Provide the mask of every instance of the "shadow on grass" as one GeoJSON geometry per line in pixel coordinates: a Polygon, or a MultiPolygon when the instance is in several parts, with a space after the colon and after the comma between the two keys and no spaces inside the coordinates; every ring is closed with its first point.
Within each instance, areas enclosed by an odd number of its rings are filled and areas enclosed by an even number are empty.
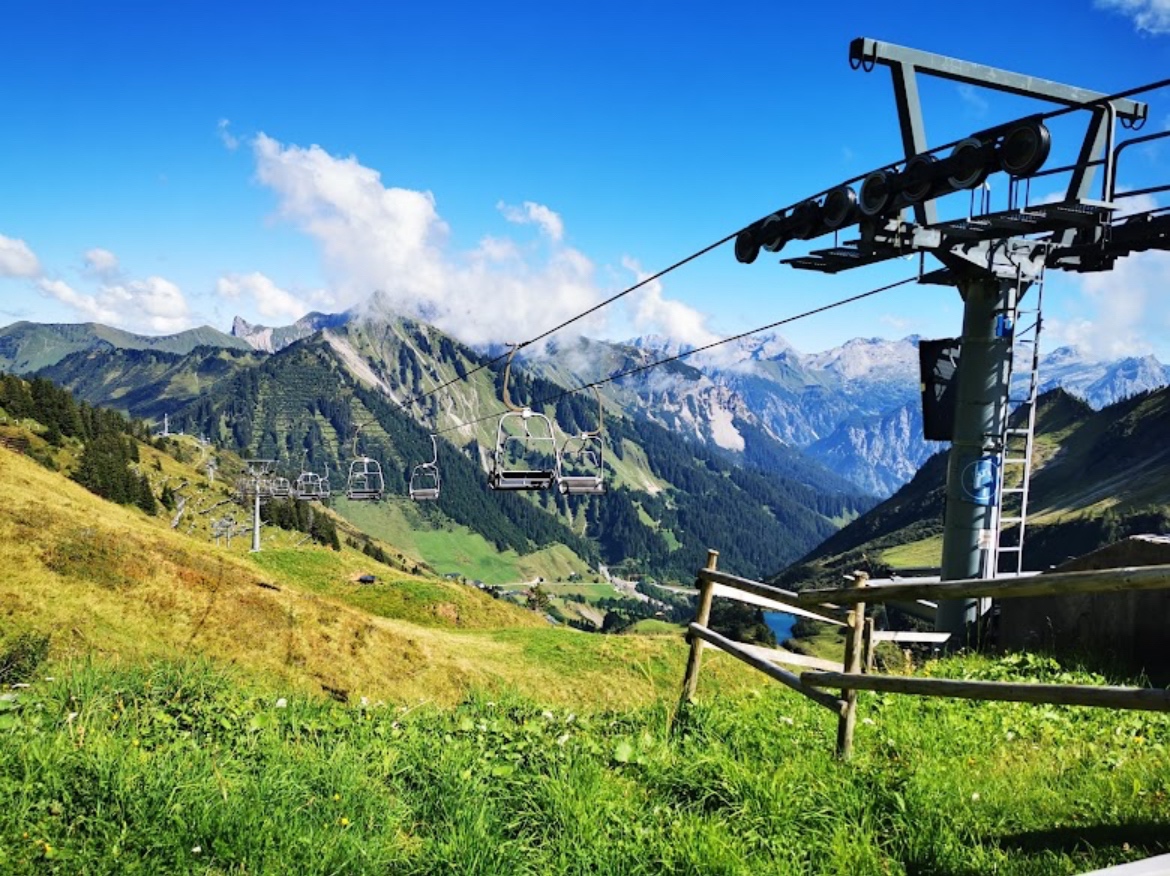
{"type": "MultiPolygon", "coordinates": [[[[996,837],[986,839],[1012,856],[1024,858],[1045,853],[1082,857],[1091,854],[1097,863],[1080,868],[1077,872],[1144,859],[1170,853],[1170,822],[1142,822],[1074,826],[1028,831],[996,837]]],[[[986,870],[965,867],[941,866],[938,861],[918,860],[905,863],[907,876],[982,876],[986,870]]]]}
{"type": "Polygon", "coordinates": [[[1124,850],[1130,858],[1148,857],[1170,852],[1170,821],[1164,822],[1143,821],[1127,823],[1072,826],[1031,831],[999,837],[996,843],[1006,850],[1028,852],[1050,851],[1068,854],[1093,850],[1124,850]]]}

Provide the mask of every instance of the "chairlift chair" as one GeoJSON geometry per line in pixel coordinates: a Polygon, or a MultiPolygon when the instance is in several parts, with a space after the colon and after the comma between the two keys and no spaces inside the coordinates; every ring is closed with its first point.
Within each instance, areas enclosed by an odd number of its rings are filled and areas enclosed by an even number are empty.
{"type": "Polygon", "coordinates": [[[308,450],[304,454],[301,470],[294,484],[294,495],[300,500],[321,500],[328,497],[328,483],[326,478],[307,468],[308,450]]]}
{"type": "Polygon", "coordinates": [[[321,475],[310,471],[304,471],[299,474],[295,484],[295,493],[298,499],[307,500],[319,500],[327,497],[328,493],[327,483],[321,475]]]}
{"type": "Polygon", "coordinates": [[[384,478],[380,463],[366,455],[358,456],[357,445],[360,425],[354,437],[354,458],[351,462],[347,481],[346,494],[348,499],[356,501],[378,501],[382,499],[384,491],[384,478]]]}
{"type": "Polygon", "coordinates": [[[508,409],[499,419],[492,470],[489,474],[489,487],[500,491],[547,490],[556,479],[557,444],[551,420],[544,414],[514,405],[509,397],[508,388],[512,359],[520,346],[514,344],[506,366],[503,384],[503,400],[508,409]],[[509,464],[509,451],[514,451],[516,459],[532,463],[542,456],[553,462],[551,467],[530,467],[522,468],[509,464]],[[509,434],[509,422],[519,422],[520,427],[515,434],[509,434]]]}
{"type": "Polygon", "coordinates": [[[291,495],[291,485],[287,478],[277,476],[269,479],[268,484],[269,494],[274,498],[282,499],[287,498],[291,495]]]}
{"type": "Polygon", "coordinates": [[[600,393],[597,387],[593,387],[598,403],[599,417],[597,430],[583,431],[576,436],[568,436],[557,455],[556,479],[558,490],[564,495],[600,495],[605,493],[603,445],[604,416],[600,393]]]}
{"type": "Polygon", "coordinates": [[[411,499],[418,501],[436,501],[440,494],[440,477],[437,465],[437,437],[432,434],[433,457],[431,461],[418,464],[412,470],[409,486],[409,495],[411,499]]]}

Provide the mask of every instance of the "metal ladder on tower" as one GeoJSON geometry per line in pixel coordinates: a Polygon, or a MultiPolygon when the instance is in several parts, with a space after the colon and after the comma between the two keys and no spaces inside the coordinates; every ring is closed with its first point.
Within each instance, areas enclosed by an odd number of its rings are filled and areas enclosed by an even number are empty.
{"type": "Polygon", "coordinates": [[[1032,282],[1033,302],[1030,308],[1016,307],[1014,313],[1005,314],[1003,318],[1012,320],[1012,352],[1009,365],[1008,414],[1000,446],[995,505],[995,524],[991,555],[986,577],[1022,574],[1025,533],[1028,515],[1030,480],[1032,471],[1037,398],[1039,383],[1039,342],[1042,326],[1042,309],[1044,274],[1042,268],[1040,275],[1032,282]],[[1023,358],[1022,380],[1017,382],[1016,363],[1023,358]]]}

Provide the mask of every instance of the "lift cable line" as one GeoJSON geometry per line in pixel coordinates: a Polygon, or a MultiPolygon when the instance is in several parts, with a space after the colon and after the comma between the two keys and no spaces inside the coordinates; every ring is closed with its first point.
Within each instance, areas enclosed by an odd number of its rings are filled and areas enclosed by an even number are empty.
{"type": "MultiPolygon", "coordinates": [[[[533,403],[542,406],[553,404],[563,398],[591,388],[597,388],[614,381],[689,357],[698,353],[837,308],[917,281],[920,277],[916,275],[791,316],[732,336],[661,359],[633,367],[594,381],[561,392],[533,403]]],[[[436,436],[500,417],[505,411],[498,411],[436,431],[436,436]]]]}
{"type": "Polygon", "coordinates": [[[509,350],[479,364],[462,375],[452,378],[425,392],[419,393],[408,399],[399,403],[399,408],[403,409],[459,382],[466,380],[469,376],[500,362],[511,358],[516,352],[536,343],[600,310],[635,291],[735,239],[745,229],[740,229],[702,248],[659,271],[640,280],[634,284],[536,336],[520,343],[511,345],[509,350]]]}

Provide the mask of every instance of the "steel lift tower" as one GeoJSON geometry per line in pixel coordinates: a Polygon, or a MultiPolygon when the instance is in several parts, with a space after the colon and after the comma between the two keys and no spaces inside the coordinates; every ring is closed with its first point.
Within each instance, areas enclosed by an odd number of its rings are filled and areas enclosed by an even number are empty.
{"type": "MultiPolygon", "coordinates": [[[[1139,250],[1170,248],[1170,213],[1160,208],[1118,219],[1118,198],[1170,189],[1168,185],[1119,194],[1115,181],[1117,160],[1126,146],[1167,135],[1152,134],[1115,145],[1118,128],[1137,130],[1148,116],[1148,104],[1130,99],[1154,85],[1113,96],[861,37],[850,45],[850,65],[868,72],[880,64],[891,72],[905,158],[782,209],[746,227],[736,238],[736,258],[750,264],[762,249],[777,253],[787,242],[834,234],[834,246],[783,260],[794,268],[834,273],[912,253],[933,256],[942,267],[928,272],[921,264],[919,282],[956,286],[965,306],[955,384],[955,409],[948,468],[942,561],[943,580],[995,576],[1000,520],[998,501],[988,500],[998,485],[994,474],[1005,455],[1013,333],[1018,306],[1029,286],[1041,282],[1046,268],[1083,272],[1109,270],[1116,259],[1139,250]],[[918,89],[920,74],[1045,101],[1057,108],[976,132],[965,139],[933,149],[928,147],[918,89]],[[1048,119],[1076,113],[1088,121],[1075,163],[1042,171],[1051,148],[1048,119]],[[1067,190],[1057,203],[1028,204],[1032,178],[1059,174],[1067,178],[1067,190]],[[940,220],[936,200],[966,190],[971,205],[960,218],[940,220]],[[1003,171],[1008,177],[1006,209],[993,210],[984,183],[989,174],[1003,171]],[[855,224],[859,239],[837,242],[837,234],[855,224]]],[[[973,600],[940,603],[936,625],[960,642],[977,606],[973,600]]]]}

